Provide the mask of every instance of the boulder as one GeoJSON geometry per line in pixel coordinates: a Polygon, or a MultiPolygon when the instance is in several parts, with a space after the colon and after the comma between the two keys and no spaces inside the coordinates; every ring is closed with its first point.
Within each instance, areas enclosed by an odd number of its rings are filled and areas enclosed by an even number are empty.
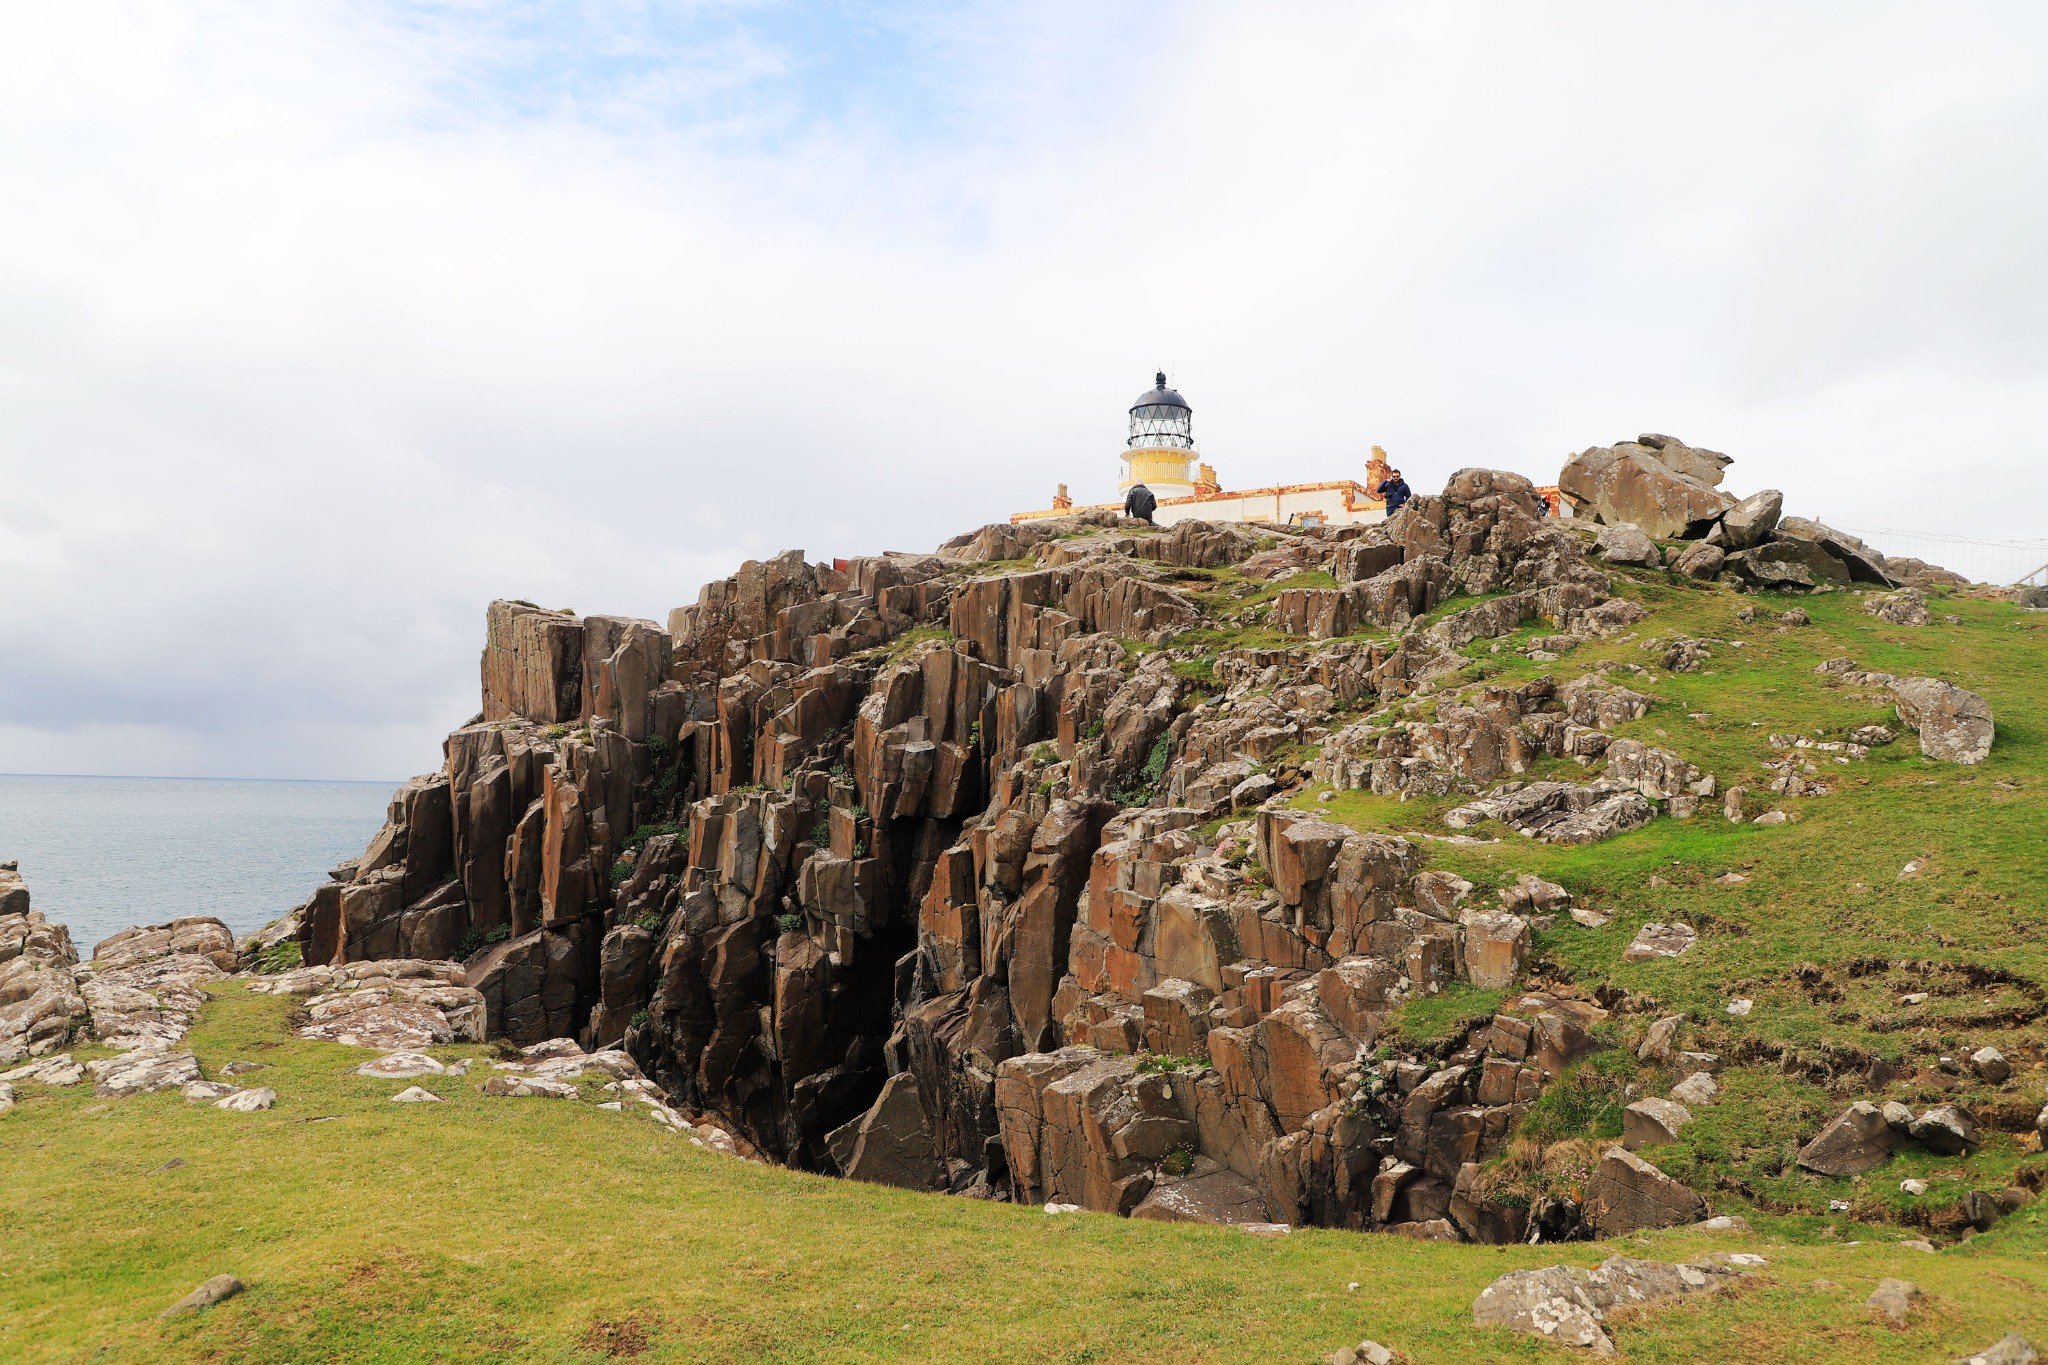
{"type": "Polygon", "coordinates": [[[566,1099],[576,1098],[579,1092],[577,1086],[568,1082],[539,1077],[512,1075],[492,1076],[479,1087],[484,1094],[495,1097],[532,1097],[566,1099]]]}
{"type": "Polygon", "coordinates": [[[1718,1084],[1711,1073],[1703,1070],[1692,1072],[1671,1088],[1670,1098],[1690,1108],[1704,1105],[1711,1102],[1718,1094],[1718,1084]]]}
{"type": "Polygon", "coordinates": [[[1689,578],[1702,581],[1714,578],[1723,568],[1728,553],[1721,546],[1707,541],[1695,541],[1674,560],[1670,567],[1676,572],[1689,578]]]}
{"type": "Polygon", "coordinates": [[[1682,1104],[1669,1099],[1651,1097],[1633,1102],[1624,1108],[1623,1146],[1632,1151],[1643,1146],[1668,1144],[1677,1141],[1680,1131],[1693,1119],[1690,1111],[1682,1104]]]}
{"type": "Polygon", "coordinates": [[[1931,1151],[1945,1155],[1962,1155],[1974,1150],[1981,1142],[1975,1120],[1968,1111],[1955,1104],[1944,1104],[1929,1109],[1913,1121],[1908,1130],[1912,1138],[1931,1151]]]}
{"type": "Polygon", "coordinates": [[[2012,1076],[2012,1067],[2001,1051],[1995,1047],[1987,1046],[1973,1053],[1970,1059],[1973,1069],[1980,1078],[1991,1084],[2002,1084],[2012,1076]]]}
{"type": "Polygon", "coordinates": [[[1265,1202],[1253,1182],[1225,1168],[1202,1176],[1156,1184],[1130,1213],[1135,1218],[1157,1221],[1244,1225],[1265,1223],[1268,1219],[1265,1202]]]}
{"type": "Polygon", "coordinates": [[[1697,933],[1689,924],[1645,923],[1622,953],[1623,960],[1629,962],[1641,962],[1681,956],[1697,942],[1697,933]]]}
{"type": "Polygon", "coordinates": [[[1899,1138],[1876,1105],[1859,1100],[1827,1125],[1799,1151],[1797,1161],[1801,1167],[1826,1176],[1849,1176],[1868,1172],[1889,1160],[1899,1138]]]}
{"type": "Polygon", "coordinates": [[[426,1075],[436,1075],[445,1072],[445,1066],[436,1060],[423,1054],[403,1051],[387,1054],[361,1064],[354,1070],[357,1075],[387,1079],[410,1079],[426,1075]]]}
{"type": "Polygon", "coordinates": [[[273,1108],[277,1098],[276,1092],[268,1088],[252,1088],[237,1091],[232,1094],[214,1101],[214,1107],[235,1112],[258,1112],[273,1108]]]}
{"type": "Polygon", "coordinates": [[[1649,1062],[1663,1062],[1670,1057],[1674,1040],[1679,1029],[1684,1021],[1685,1015],[1667,1015],[1653,1022],[1646,1031],[1637,1051],[1638,1060],[1649,1062]]]}
{"type": "Polygon", "coordinates": [[[935,1152],[932,1136],[915,1074],[907,1071],[890,1078],[872,1107],[845,1130],[827,1138],[828,1148],[845,1154],[840,1163],[843,1173],[850,1178],[908,1189],[936,1190],[946,1187],[946,1173],[935,1152]]]}
{"type": "Polygon", "coordinates": [[[162,1319],[212,1306],[244,1291],[245,1285],[236,1277],[226,1274],[210,1277],[193,1291],[159,1314],[162,1319]]]}
{"type": "Polygon", "coordinates": [[[442,1097],[419,1086],[411,1086],[392,1096],[390,1102],[401,1103],[435,1103],[442,1102],[442,1097]]]}
{"type": "Polygon", "coordinates": [[[1778,490],[1767,489],[1743,499],[1727,512],[1722,519],[1722,545],[1730,552],[1750,549],[1764,542],[1776,528],[1782,511],[1783,496],[1778,490]]]}
{"type": "Polygon", "coordinates": [[[1968,765],[1980,763],[1988,756],[1996,731],[1991,708],[1982,696],[1939,679],[1921,677],[1891,679],[1887,689],[1901,721],[1919,732],[1921,752],[1928,757],[1968,765]]]}
{"type": "Polygon", "coordinates": [[[1633,567],[1656,568],[1663,564],[1663,556],[1655,542],[1638,526],[1631,523],[1603,526],[1595,539],[1594,554],[1610,562],[1633,567]]]}
{"type": "Polygon", "coordinates": [[[1827,584],[1846,585],[1850,580],[1849,569],[1817,543],[1797,539],[1779,539],[1728,554],[1722,571],[1758,588],[1779,591],[1810,590],[1827,584]]]}
{"type": "Polygon", "coordinates": [[[115,1097],[179,1088],[202,1077],[194,1053],[188,1050],[148,1049],[138,1048],[124,1054],[87,1063],[87,1069],[93,1076],[96,1096],[115,1097]]]}
{"type": "Polygon", "coordinates": [[[1778,541],[1803,541],[1815,545],[1841,565],[1849,580],[1889,587],[1899,586],[1888,570],[1884,557],[1857,539],[1811,519],[1791,517],[1781,519],[1774,533],[1778,541]]]}
{"type": "Polygon", "coordinates": [[[1607,1312],[1617,1307],[1630,1308],[1697,1293],[1712,1293],[1734,1283],[1740,1272],[1721,1264],[1672,1264],[1613,1256],[1590,1271],[1565,1264],[1511,1272],[1496,1279],[1483,1290],[1473,1304],[1473,1322],[1536,1335],[1562,1345],[1583,1348],[1600,1357],[1615,1355],[1615,1347],[1604,1326],[1607,1312]]]}
{"type": "Polygon", "coordinates": [[[1916,588],[1908,587],[1895,592],[1870,597],[1863,602],[1863,610],[1868,614],[1891,624],[1910,627],[1924,627],[1932,624],[1933,616],[1927,608],[1924,595],[1916,588]]]}
{"type": "Polygon", "coordinates": [[[1925,1296],[1918,1285],[1910,1281],[1888,1277],[1881,1280],[1866,1300],[1866,1306],[1880,1313],[1895,1326],[1905,1326],[1914,1305],[1925,1296]]]}
{"type": "Polygon", "coordinates": [[[1654,539],[1702,537],[1734,502],[1728,495],[1659,460],[1657,451],[1631,442],[1614,447],[1594,447],[1572,458],[1559,474],[1558,487],[1576,506],[1604,525],[1633,524],[1654,539]]]}
{"type": "Polygon", "coordinates": [[[2026,1338],[2017,1333],[2011,1333],[1979,1352],[1955,1361],[1953,1365],[2032,1365],[2039,1357],[2026,1338]]]}
{"type": "Polygon", "coordinates": [[[1705,1201],[1700,1195],[1625,1148],[1615,1147],[1607,1150],[1586,1185],[1585,1219],[1598,1236],[1612,1237],[1646,1228],[1670,1227],[1697,1222],[1707,1216],[1705,1201]]]}

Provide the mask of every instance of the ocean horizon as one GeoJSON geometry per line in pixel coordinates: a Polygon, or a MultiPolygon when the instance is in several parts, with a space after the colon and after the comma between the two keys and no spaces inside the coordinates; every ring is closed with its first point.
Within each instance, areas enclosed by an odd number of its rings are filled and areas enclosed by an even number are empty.
{"type": "Polygon", "coordinates": [[[127,927],[194,915],[216,915],[241,937],[301,905],[335,865],[360,853],[381,824],[396,781],[17,774],[0,774],[0,861],[15,860],[30,889],[33,908],[68,926],[82,957],[90,955],[94,944],[127,927]]]}

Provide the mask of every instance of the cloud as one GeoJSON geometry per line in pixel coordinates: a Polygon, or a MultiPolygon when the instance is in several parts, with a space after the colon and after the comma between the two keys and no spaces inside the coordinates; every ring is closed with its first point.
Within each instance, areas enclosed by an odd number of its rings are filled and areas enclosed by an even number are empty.
{"type": "Polygon", "coordinates": [[[1551,474],[1567,451],[1656,428],[1732,453],[1735,487],[1782,486],[1795,509],[1870,525],[2029,536],[2048,481],[2025,443],[2048,413],[2048,281],[2032,240],[2048,206],[2048,89],[2036,67],[2048,20],[2029,6],[1430,7],[305,4],[290,6],[47,6],[16,22],[0,64],[0,768],[386,778],[433,765],[438,736],[473,710],[482,607],[493,595],[658,617],[749,556],[916,548],[1047,498],[1055,481],[1107,497],[1126,404],[1161,364],[1195,403],[1198,438],[1229,484],[1352,474],[1375,441],[1426,483],[1473,462],[1551,474]]]}

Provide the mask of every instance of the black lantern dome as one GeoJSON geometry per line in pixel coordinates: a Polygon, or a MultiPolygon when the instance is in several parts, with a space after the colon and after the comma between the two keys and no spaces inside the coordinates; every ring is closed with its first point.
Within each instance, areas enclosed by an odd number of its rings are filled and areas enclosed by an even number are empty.
{"type": "Polygon", "coordinates": [[[1154,387],[1140,395],[1130,410],[1130,434],[1126,445],[1132,449],[1153,448],[1194,449],[1191,425],[1191,407],[1179,393],[1167,386],[1167,377],[1163,371],[1156,374],[1154,387]]]}

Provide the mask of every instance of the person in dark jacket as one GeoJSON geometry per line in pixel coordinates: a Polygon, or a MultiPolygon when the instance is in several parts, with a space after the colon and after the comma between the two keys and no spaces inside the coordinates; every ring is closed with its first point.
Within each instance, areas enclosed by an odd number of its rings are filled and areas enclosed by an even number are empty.
{"type": "Polygon", "coordinates": [[[1141,482],[1134,485],[1128,492],[1124,504],[1124,514],[1151,524],[1157,503],[1156,496],[1141,482]]]}
{"type": "Polygon", "coordinates": [[[1389,471],[1389,477],[1382,482],[1374,492],[1384,500],[1386,515],[1391,516],[1403,506],[1413,494],[1398,468],[1389,471]]]}

